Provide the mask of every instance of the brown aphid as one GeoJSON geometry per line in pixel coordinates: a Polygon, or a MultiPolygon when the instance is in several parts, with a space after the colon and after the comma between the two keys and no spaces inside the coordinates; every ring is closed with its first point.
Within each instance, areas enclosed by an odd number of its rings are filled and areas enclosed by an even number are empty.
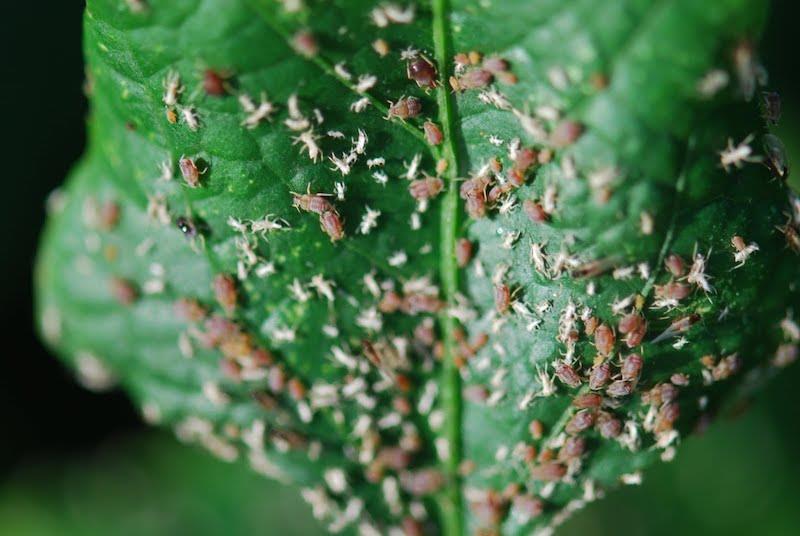
{"type": "Polygon", "coordinates": [[[573,436],[566,439],[563,446],[559,449],[558,458],[561,461],[569,461],[580,457],[585,452],[586,444],[585,438],[573,436]]]}
{"type": "Polygon", "coordinates": [[[137,301],[139,297],[139,292],[133,281],[119,277],[112,277],[110,280],[110,291],[115,300],[121,304],[127,306],[131,305],[137,301]]]}
{"type": "Polygon", "coordinates": [[[560,480],[566,475],[566,467],[560,463],[552,462],[546,462],[535,466],[530,469],[530,477],[534,480],[551,482],[560,480]]]}
{"type": "Polygon", "coordinates": [[[414,97],[401,97],[399,100],[393,103],[390,100],[387,120],[396,117],[402,119],[412,118],[418,116],[422,110],[422,105],[420,100],[414,97]]]}
{"type": "Polygon", "coordinates": [[[544,430],[541,421],[535,419],[530,422],[529,427],[529,431],[532,437],[536,440],[542,439],[544,430]]]}
{"type": "Polygon", "coordinates": [[[555,367],[555,373],[561,382],[572,388],[578,387],[581,383],[581,378],[571,365],[565,363],[561,363],[555,367]]]}
{"type": "Polygon", "coordinates": [[[589,387],[593,390],[600,390],[607,384],[611,376],[611,370],[610,365],[606,362],[594,365],[591,370],[589,378],[589,387]]]}
{"type": "Polygon", "coordinates": [[[474,218],[480,218],[486,215],[486,189],[491,181],[486,177],[476,177],[463,182],[460,188],[460,197],[466,200],[466,206],[468,214],[474,218]]]}
{"type": "Polygon", "coordinates": [[[787,245],[790,249],[796,253],[800,253],[800,232],[790,223],[786,223],[786,224],[778,228],[784,235],[787,245]]]}
{"type": "Polygon", "coordinates": [[[372,48],[380,57],[384,57],[389,54],[390,50],[390,46],[386,40],[379,38],[372,42],[372,48]]]}
{"type": "Polygon", "coordinates": [[[179,167],[182,176],[187,185],[192,188],[197,188],[200,184],[200,177],[206,170],[200,171],[194,159],[183,156],[182,155],[179,161],[179,167]]]}
{"type": "Polygon", "coordinates": [[[494,288],[494,295],[495,307],[498,313],[503,314],[507,312],[511,303],[511,293],[507,284],[497,284],[494,288]]]}
{"type": "Polygon", "coordinates": [[[691,287],[682,283],[674,282],[663,285],[654,285],[655,293],[657,297],[671,299],[679,301],[688,297],[691,292],[691,287]]]}
{"type": "Polygon", "coordinates": [[[688,375],[681,373],[674,373],[670,378],[671,383],[676,386],[684,387],[689,385],[690,381],[688,375]]]}
{"type": "Polygon", "coordinates": [[[479,500],[471,502],[470,505],[472,512],[480,525],[486,527],[496,527],[502,521],[506,514],[507,502],[502,499],[503,498],[492,489],[479,500]]]}
{"type": "Polygon", "coordinates": [[[410,315],[415,315],[421,313],[434,313],[439,311],[444,306],[443,302],[436,297],[429,294],[417,293],[411,293],[404,296],[402,307],[403,312],[410,315]]]}
{"type": "Polygon", "coordinates": [[[437,70],[435,65],[425,57],[421,55],[407,64],[407,75],[408,79],[413,80],[420,87],[431,89],[435,88],[437,84],[437,70]]]}
{"type": "Polygon", "coordinates": [[[670,273],[675,277],[684,277],[686,268],[684,260],[679,255],[675,254],[670,254],[664,261],[665,266],[670,273]]]}
{"type": "Polygon", "coordinates": [[[654,429],[654,433],[661,433],[672,429],[674,424],[678,419],[680,415],[680,405],[676,402],[669,402],[662,405],[657,414],[654,429]]]}
{"type": "Polygon", "coordinates": [[[321,215],[326,212],[333,211],[334,209],[332,205],[327,199],[325,194],[313,194],[309,193],[305,194],[299,194],[292,192],[293,200],[293,207],[305,211],[321,215]]]}
{"type": "Polygon", "coordinates": [[[444,483],[444,475],[438,469],[430,468],[425,468],[412,471],[404,471],[400,473],[400,486],[407,492],[414,496],[424,496],[438,491],[444,483]]]}
{"type": "Polygon", "coordinates": [[[622,380],[616,380],[607,387],[606,391],[607,395],[613,398],[618,398],[630,395],[633,390],[633,384],[629,382],[622,380]]]}
{"type": "Polygon", "coordinates": [[[276,394],[282,393],[286,384],[286,376],[284,370],[280,365],[270,367],[267,377],[267,383],[270,390],[276,394]]]}
{"type": "Polygon", "coordinates": [[[496,56],[490,56],[492,57],[485,58],[482,64],[483,68],[495,74],[502,72],[505,72],[509,70],[509,65],[508,61],[500,57],[496,56]]]}
{"type": "Polygon", "coordinates": [[[600,395],[595,393],[585,393],[576,396],[573,400],[572,403],[573,406],[580,409],[597,408],[601,406],[604,398],[600,395]]]}
{"type": "Polygon", "coordinates": [[[435,336],[436,336],[433,322],[429,319],[425,319],[416,326],[414,330],[414,339],[424,346],[429,347],[433,345],[435,341],[435,336]]]}
{"type": "Polygon", "coordinates": [[[166,108],[165,111],[165,115],[168,122],[172,124],[176,124],[178,119],[178,118],[177,114],[173,108],[166,108]]]}
{"type": "Polygon", "coordinates": [[[592,336],[596,329],[599,324],[599,320],[597,317],[591,316],[584,323],[584,331],[587,336],[592,336]]]}
{"type": "Polygon", "coordinates": [[[119,221],[121,210],[119,204],[114,201],[108,200],[100,207],[98,222],[101,229],[109,231],[116,227],[119,221]]]}
{"type": "Polygon", "coordinates": [[[188,298],[178,298],[173,305],[173,310],[177,317],[185,321],[194,323],[199,322],[205,318],[207,313],[206,309],[196,300],[188,298]]]}
{"type": "Polygon", "coordinates": [[[423,125],[424,132],[427,142],[433,145],[438,145],[442,143],[443,139],[443,135],[441,130],[437,124],[431,121],[426,121],[423,125]]]}
{"type": "Polygon", "coordinates": [[[596,349],[602,355],[607,356],[613,352],[616,338],[613,330],[605,324],[601,324],[594,332],[594,341],[596,349]]]}
{"type": "Polygon", "coordinates": [[[220,340],[219,345],[220,352],[226,357],[233,359],[239,359],[250,354],[253,348],[252,341],[252,337],[250,334],[237,329],[237,331],[226,337],[220,340]]]}
{"type": "Polygon", "coordinates": [[[477,65],[481,63],[483,57],[480,51],[472,50],[467,53],[467,57],[471,65],[477,65]]]}
{"type": "Polygon", "coordinates": [[[212,285],[216,300],[226,313],[230,315],[235,311],[238,299],[238,292],[236,283],[233,277],[227,274],[219,274],[214,277],[212,285]]]}
{"type": "Polygon", "coordinates": [[[626,344],[629,348],[633,348],[641,344],[646,334],[647,328],[647,322],[642,316],[636,313],[630,313],[622,318],[618,325],[619,332],[626,335],[625,340],[626,344]]]}
{"type": "Polygon", "coordinates": [[[590,75],[589,80],[590,84],[594,89],[599,90],[606,89],[604,88],[608,87],[609,81],[608,76],[603,73],[599,72],[595,72],[590,75]]]}
{"type": "Polygon", "coordinates": [[[726,379],[736,373],[741,368],[742,362],[741,358],[737,354],[733,354],[721,359],[712,370],[712,376],[715,381],[726,379]]]}
{"type": "Polygon", "coordinates": [[[424,536],[425,532],[422,523],[410,516],[406,516],[402,519],[401,526],[403,536],[424,536]]]}
{"type": "Polygon", "coordinates": [[[228,77],[222,72],[210,68],[204,70],[202,83],[205,93],[210,96],[218,97],[223,96],[228,93],[228,77]]]}
{"type": "Polygon", "coordinates": [[[441,176],[448,168],[449,164],[446,158],[440,158],[436,163],[435,171],[437,176],[441,176]]]}
{"type": "Polygon", "coordinates": [[[240,332],[240,328],[232,321],[219,315],[211,315],[204,323],[205,332],[201,342],[207,347],[212,348],[220,345],[222,341],[228,340],[237,336],[240,332]]]}
{"type": "Polygon", "coordinates": [[[409,191],[412,197],[418,200],[425,200],[434,198],[443,190],[444,184],[443,180],[437,177],[426,176],[425,178],[412,181],[409,186],[409,191]]]}
{"type": "Polygon", "coordinates": [[[550,134],[549,138],[549,142],[552,147],[559,148],[563,148],[573,144],[582,134],[585,131],[583,125],[575,121],[565,120],[559,123],[550,134]]]}
{"type": "Polygon", "coordinates": [[[549,217],[545,211],[541,204],[532,200],[528,199],[523,202],[523,209],[526,214],[531,221],[535,223],[542,223],[547,221],[549,217]]]}
{"type": "MultiPolygon", "coordinates": [[[[494,76],[490,71],[478,68],[479,69],[473,69],[454,79],[457,87],[452,88],[458,92],[459,91],[484,88],[493,82],[494,76]]],[[[451,87],[453,84],[453,79],[451,76],[451,87]]]]}
{"type": "Polygon", "coordinates": [[[474,403],[483,403],[489,398],[489,391],[485,386],[477,384],[474,384],[463,387],[462,394],[463,398],[468,401],[474,403]]]}
{"type": "Polygon", "coordinates": [[[633,353],[625,357],[621,367],[621,376],[623,381],[635,382],[638,380],[643,364],[643,360],[640,354],[633,353]]]}
{"type": "Polygon", "coordinates": [[[291,44],[295,51],[308,58],[311,58],[317,55],[319,51],[319,47],[315,36],[308,30],[303,29],[295,33],[291,40],[291,44]]]}
{"type": "Polygon", "coordinates": [[[467,238],[461,238],[456,242],[455,251],[455,255],[457,262],[457,264],[461,269],[467,266],[471,260],[473,255],[473,244],[467,238]]]}
{"type": "Polygon", "coordinates": [[[403,303],[403,299],[401,295],[394,290],[390,290],[385,293],[379,303],[378,308],[382,313],[392,313],[398,311],[401,307],[403,303]]]}
{"type": "Polygon", "coordinates": [[[544,511],[544,504],[542,500],[530,494],[522,494],[514,497],[512,503],[512,508],[520,518],[527,522],[539,516],[544,511]]]}
{"type": "Polygon", "coordinates": [[[616,418],[610,413],[600,411],[596,420],[596,427],[598,431],[603,438],[614,438],[620,435],[622,428],[622,424],[620,420],[616,418]]]}
{"type": "Polygon", "coordinates": [[[343,225],[337,211],[325,211],[320,216],[320,224],[322,229],[330,238],[333,243],[344,238],[344,232],[343,225]]]}
{"type": "Polygon", "coordinates": [[[382,465],[394,471],[401,471],[410,465],[411,457],[408,451],[396,446],[387,446],[382,448],[377,452],[376,460],[382,465]]]}
{"type": "Polygon", "coordinates": [[[306,388],[302,381],[295,377],[293,377],[288,381],[287,385],[288,391],[290,395],[294,400],[299,401],[305,397],[306,393],[306,388]]]}
{"type": "Polygon", "coordinates": [[[577,434],[592,427],[595,421],[595,412],[585,409],[574,414],[565,427],[565,431],[569,434],[577,434]]]}

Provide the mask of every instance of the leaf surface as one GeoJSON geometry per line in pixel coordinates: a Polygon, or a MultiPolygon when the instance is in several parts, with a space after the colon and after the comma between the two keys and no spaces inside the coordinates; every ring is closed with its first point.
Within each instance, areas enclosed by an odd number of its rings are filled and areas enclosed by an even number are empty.
{"type": "Polygon", "coordinates": [[[190,1],[150,2],[95,0],[86,7],[85,42],[92,107],[89,150],[62,192],[55,195],[38,265],[40,323],[43,334],[90,387],[103,388],[118,380],[151,419],[226,459],[246,458],[259,473],[300,484],[316,515],[333,531],[354,527],[365,533],[413,524],[455,535],[492,527],[507,535],[546,531],[620,481],[632,483],[651,460],[671,458],[681,438],[772,372],[777,353],[789,362],[800,336],[789,309],[797,299],[797,256],[790,250],[800,218],[785,185],[760,165],[765,128],[754,107],[739,97],[760,74],[752,43],[764,18],[764,3],[726,0],[709,7],[687,1],[624,1],[601,7],[590,1],[382,3],[358,2],[190,1]],[[599,388],[603,408],[576,411],[573,400],[589,401],[588,375],[604,361],[623,397],[599,388]],[[435,88],[416,85],[407,70],[435,71],[435,88]],[[641,376],[628,376],[621,364],[634,352],[643,358],[641,376]],[[462,270],[454,252],[465,237],[475,255],[462,270]],[[686,270],[673,276],[664,265],[672,254],[682,256],[686,270]],[[429,121],[442,133],[443,143],[433,144],[423,125],[429,121]],[[681,284],[689,295],[670,303],[663,294],[681,284]],[[402,117],[411,97],[422,108],[418,116],[402,117]],[[613,438],[600,434],[601,424],[622,428],[613,438]],[[555,481],[541,481],[547,469],[559,472],[555,481]],[[743,240],[738,261],[733,236],[743,240]],[[615,333],[608,349],[601,337],[615,333]]]}

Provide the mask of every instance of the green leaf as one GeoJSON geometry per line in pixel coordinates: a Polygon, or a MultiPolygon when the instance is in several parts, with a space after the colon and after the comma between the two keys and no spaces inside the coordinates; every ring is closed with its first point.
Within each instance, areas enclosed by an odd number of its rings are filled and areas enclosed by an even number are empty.
{"type": "Polygon", "coordinates": [[[688,1],[627,1],[601,7],[590,1],[381,3],[369,2],[95,0],[86,6],[85,39],[91,103],[90,148],[63,191],[56,194],[37,266],[41,332],[89,387],[104,388],[117,379],[142,408],[144,415],[228,460],[244,458],[260,473],[297,483],[330,531],[353,527],[367,533],[415,523],[450,535],[491,528],[509,535],[551,530],[576,509],[621,482],[634,482],[648,462],[672,457],[681,437],[754,388],[797,352],[797,328],[789,306],[797,301],[797,199],[761,165],[766,128],[750,98],[763,77],[752,44],[764,17],[765,3],[728,0],[707,7],[688,1]],[[603,409],[575,413],[573,399],[592,402],[587,376],[602,360],[609,365],[616,397],[601,389],[603,409]],[[461,238],[470,240],[475,257],[460,269],[455,251],[461,238]],[[638,381],[620,366],[634,351],[644,359],[638,381]],[[441,184],[444,190],[422,204],[409,195],[411,184],[418,191],[441,184]],[[684,285],[689,295],[671,303],[663,299],[669,284],[684,285]],[[683,257],[686,271],[674,276],[664,266],[671,254],[683,257]],[[430,120],[442,133],[443,143],[431,144],[422,124],[430,120]],[[422,110],[416,117],[401,118],[413,97],[422,110]],[[407,74],[414,54],[420,87],[407,74]],[[433,89],[425,78],[433,65],[439,81],[433,89]]]}

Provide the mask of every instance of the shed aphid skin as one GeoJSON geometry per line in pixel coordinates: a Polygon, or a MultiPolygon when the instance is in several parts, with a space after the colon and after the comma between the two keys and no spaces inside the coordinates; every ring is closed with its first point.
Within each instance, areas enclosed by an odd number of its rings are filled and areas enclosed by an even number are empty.
{"type": "Polygon", "coordinates": [[[710,254],[710,250],[709,254],[705,256],[699,253],[694,253],[694,260],[688,274],[685,278],[690,284],[694,284],[701,288],[707,294],[714,291],[709,281],[709,276],[705,273],[707,259],[710,254]]]}
{"type": "Polygon", "coordinates": [[[198,115],[196,112],[194,107],[190,105],[191,106],[181,107],[179,109],[183,120],[191,131],[197,131],[200,125],[200,120],[198,115]]]}
{"type": "Polygon", "coordinates": [[[360,113],[364,111],[371,103],[369,97],[362,97],[351,103],[350,107],[350,111],[356,113],[360,113]]]}
{"type": "Polygon", "coordinates": [[[293,145],[301,144],[300,153],[302,154],[305,152],[311,160],[315,163],[324,158],[323,152],[322,151],[317,143],[318,138],[312,129],[303,131],[300,135],[293,137],[293,145]]]}
{"type": "Polygon", "coordinates": [[[363,94],[370,90],[374,87],[378,80],[375,75],[368,74],[364,74],[359,76],[353,89],[359,94],[363,94]]]}
{"type": "Polygon", "coordinates": [[[178,105],[178,101],[184,89],[183,85],[181,83],[179,72],[170,69],[167,73],[163,82],[164,90],[164,94],[162,98],[163,102],[167,108],[173,108],[178,105]]]}
{"type": "Polygon", "coordinates": [[[381,211],[372,209],[368,206],[365,206],[365,212],[359,225],[359,233],[365,235],[369,234],[371,230],[377,227],[377,221],[381,214],[381,211]]]}
{"type": "Polygon", "coordinates": [[[240,105],[245,113],[247,114],[241,125],[249,129],[254,129],[263,121],[271,121],[271,116],[275,113],[276,109],[273,103],[269,101],[265,92],[261,92],[259,105],[257,107],[249,95],[242,93],[238,98],[240,105]]]}
{"type": "Polygon", "coordinates": [[[745,265],[748,258],[755,252],[759,250],[759,246],[754,242],[747,244],[741,236],[736,235],[732,237],[731,244],[734,249],[734,261],[737,263],[735,268],[739,268],[745,265]]]}
{"type": "Polygon", "coordinates": [[[729,138],[726,148],[719,152],[720,160],[720,164],[726,172],[730,172],[732,166],[738,169],[743,167],[745,163],[758,163],[763,161],[762,157],[755,155],[753,149],[750,145],[754,138],[752,133],[738,144],[734,145],[733,139],[729,138]]]}
{"type": "Polygon", "coordinates": [[[389,54],[390,50],[390,46],[384,39],[380,38],[372,42],[372,48],[380,57],[384,57],[389,54]]]}

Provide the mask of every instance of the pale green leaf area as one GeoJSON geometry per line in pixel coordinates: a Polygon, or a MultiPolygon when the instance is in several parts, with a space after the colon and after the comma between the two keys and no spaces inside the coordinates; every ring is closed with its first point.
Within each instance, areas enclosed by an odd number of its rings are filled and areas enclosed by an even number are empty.
{"type": "Polygon", "coordinates": [[[622,483],[635,483],[648,463],[674,457],[683,437],[758,387],[795,354],[800,333],[790,307],[797,302],[799,204],[793,210],[787,185],[763,166],[765,120],[741,94],[761,79],[755,44],[766,12],[766,2],[722,0],[709,5],[692,1],[434,1],[406,4],[347,1],[303,2],[262,0],[148,1],[89,0],[85,20],[90,147],[61,192],[54,196],[37,268],[40,328],[45,338],[89,387],[104,388],[118,380],[151,422],[170,427],[184,440],[201,444],[225,460],[243,460],[264,475],[297,485],[325,528],[375,534],[405,527],[453,535],[485,530],[509,534],[548,533],[575,511],[622,483]],[[589,373],[603,362],[610,367],[611,385],[595,385],[594,408],[576,411],[573,400],[587,401],[589,373]],[[412,66],[436,71],[435,87],[420,87],[407,77],[412,66]],[[472,242],[473,257],[461,268],[454,252],[461,237],[472,242]],[[635,352],[643,359],[641,373],[620,367],[635,352]],[[399,104],[412,97],[422,110],[405,118],[399,104]],[[671,255],[680,255],[685,267],[670,274],[664,264],[671,255]],[[444,141],[432,139],[422,129],[426,120],[437,124],[444,141]],[[534,164],[520,164],[528,148],[537,153],[534,164]],[[679,287],[685,295],[667,300],[668,289],[679,287]]]}

